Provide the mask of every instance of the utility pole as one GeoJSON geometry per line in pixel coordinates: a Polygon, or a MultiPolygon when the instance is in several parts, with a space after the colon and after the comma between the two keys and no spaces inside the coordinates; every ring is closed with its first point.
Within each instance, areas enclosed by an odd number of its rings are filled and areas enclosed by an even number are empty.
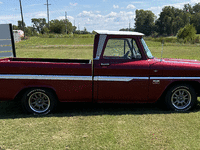
{"type": "Polygon", "coordinates": [[[47,0],[47,4],[43,4],[46,5],[47,5],[47,12],[48,24],[48,29],[49,27],[49,5],[50,5],[52,4],[48,4],[48,0],[47,0]]]}
{"type": "Polygon", "coordinates": [[[67,33],[67,12],[65,10],[65,14],[66,26],[66,35],[67,33]]]}
{"type": "Polygon", "coordinates": [[[74,30],[73,28],[74,31],[72,32],[75,32],[75,18],[74,21],[74,30]]]}
{"type": "Polygon", "coordinates": [[[20,4],[21,15],[22,21],[22,25],[24,33],[24,37],[25,39],[25,34],[24,25],[23,16],[22,9],[21,0],[19,0],[20,4]]]}

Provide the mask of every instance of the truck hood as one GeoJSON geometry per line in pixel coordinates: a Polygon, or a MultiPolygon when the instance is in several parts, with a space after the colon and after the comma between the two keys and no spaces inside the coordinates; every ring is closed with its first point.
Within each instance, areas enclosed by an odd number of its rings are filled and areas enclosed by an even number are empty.
{"type": "Polygon", "coordinates": [[[165,62],[166,63],[170,63],[181,64],[185,65],[183,64],[189,64],[187,63],[191,64],[196,65],[194,64],[199,65],[200,63],[200,61],[196,60],[184,59],[175,59],[169,58],[171,59],[168,58],[163,59],[161,60],[165,62]]]}
{"type": "Polygon", "coordinates": [[[159,76],[162,74],[162,76],[167,76],[167,77],[171,76],[178,77],[176,76],[184,77],[188,76],[189,77],[200,77],[200,61],[196,60],[182,59],[171,59],[165,58],[167,59],[162,59],[162,60],[154,58],[151,62],[155,62],[151,65],[150,69],[151,67],[153,70],[158,69],[160,73],[159,76]]]}

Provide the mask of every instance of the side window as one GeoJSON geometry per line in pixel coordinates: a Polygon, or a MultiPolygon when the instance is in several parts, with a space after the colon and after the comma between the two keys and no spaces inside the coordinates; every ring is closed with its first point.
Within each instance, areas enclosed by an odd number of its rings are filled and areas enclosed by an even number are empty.
{"type": "Polygon", "coordinates": [[[141,55],[136,43],[134,39],[129,38],[125,38],[123,39],[109,39],[106,46],[103,56],[104,59],[130,59],[141,58],[141,55]]]}
{"type": "Polygon", "coordinates": [[[133,50],[135,53],[135,58],[140,59],[142,58],[141,54],[135,40],[132,40],[133,50]]]}

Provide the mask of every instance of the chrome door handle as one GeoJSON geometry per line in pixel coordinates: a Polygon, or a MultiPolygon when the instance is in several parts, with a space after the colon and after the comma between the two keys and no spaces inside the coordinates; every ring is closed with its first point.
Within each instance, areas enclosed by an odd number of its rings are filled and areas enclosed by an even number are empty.
{"type": "Polygon", "coordinates": [[[109,66],[111,64],[107,63],[101,63],[101,66],[109,66]]]}

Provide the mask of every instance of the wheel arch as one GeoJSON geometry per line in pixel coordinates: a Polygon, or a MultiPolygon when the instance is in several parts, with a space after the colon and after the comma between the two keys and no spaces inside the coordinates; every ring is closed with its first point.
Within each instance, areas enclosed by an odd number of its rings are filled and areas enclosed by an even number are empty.
{"type": "Polygon", "coordinates": [[[197,96],[200,96],[200,83],[197,81],[175,81],[173,82],[167,86],[167,87],[162,94],[160,98],[161,99],[163,99],[165,96],[168,90],[172,87],[178,84],[181,84],[179,85],[184,84],[192,86],[197,94],[197,96]]]}
{"type": "Polygon", "coordinates": [[[53,88],[47,87],[27,87],[23,89],[20,89],[22,90],[18,92],[14,99],[16,101],[20,101],[22,98],[24,94],[27,90],[31,90],[32,88],[32,90],[37,89],[48,90],[52,92],[55,96],[57,101],[58,101],[58,98],[56,92],[53,88]]]}

